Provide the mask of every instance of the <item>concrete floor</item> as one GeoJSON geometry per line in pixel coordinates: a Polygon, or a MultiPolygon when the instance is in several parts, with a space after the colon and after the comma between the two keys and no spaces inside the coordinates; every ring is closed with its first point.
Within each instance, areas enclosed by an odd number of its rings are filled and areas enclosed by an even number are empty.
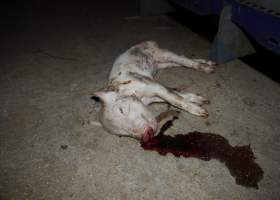
{"type": "MultiPolygon", "coordinates": [[[[103,128],[95,126],[99,105],[89,99],[91,93],[104,86],[114,59],[132,45],[145,40],[156,40],[161,46],[187,56],[206,58],[211,44],[187,28],[166,17],[130,17],[136,15],[135,3],[128,3],[121,13],[117,4],[113,6],[114,12],[108,11],[105,6],[95,7],[82,5],[65,9],[62,15],[59,9],[50,13],[41,12],[34,18],[27,16],[17,22],[17,26],[10,28],[1,36],[0,117],[0,200],[21,199],[61,199],[65,200],[112,199],[188,199],[192,200],[217,199],[237,199],[268,200],[279,199],[280,177],[280,139],[279,135],[280,123],[280,89],[279,85],[238,60],[219,66],[216,73],[210,75],[195,71],[179,68],[161,71],[156,77],[163,83],[172,87],[176,86],[192,92],[197,92],[208,96],[212,102],[208,107],[210,117],[205,120],[183,112],[170,130],[167,134],[185,133],[192,131],[212,132],[220,134],[228,139],[232,145],[243,145],[250,144],[260,165],[264,171],[264,177],[257,190],[236,185],[234,179],[224,165],[214,160],[207,162],[192,158],[176,158],[170,155],[163,157],[153,152],[145,152],[134,139],[118,138],[107,133],[103,128]]],[[[166,105],[155,105],[150,108],[156,113],[166,109],[166,105]]]]}

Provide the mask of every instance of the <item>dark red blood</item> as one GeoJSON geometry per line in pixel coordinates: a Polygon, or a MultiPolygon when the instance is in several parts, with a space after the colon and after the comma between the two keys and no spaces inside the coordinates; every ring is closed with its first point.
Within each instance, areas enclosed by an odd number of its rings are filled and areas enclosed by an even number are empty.
{"type": "Polygon", "coordinates": [[[180,134],[173,136],[164,135],[162,130],[161,133],[147,142],[141,142],[141,146],[146,150],[153,151],[157,151],[161,155],[165,155],[168,153],[170,153],[177,157],[183,156],[184,157],[193,157],[198,158],[202,160],[208,161],[212,159],[216,159],[224,163],[229,170],[231,175],[235,178],[237,184],[258,189],[258,183],[263,177],[263,171],[259,165],[255,161],[255,157],[249,145],[245,146],[231,146],[225,138],[217,134],[208,133],[192,132],[185,135],[180,134]]]}

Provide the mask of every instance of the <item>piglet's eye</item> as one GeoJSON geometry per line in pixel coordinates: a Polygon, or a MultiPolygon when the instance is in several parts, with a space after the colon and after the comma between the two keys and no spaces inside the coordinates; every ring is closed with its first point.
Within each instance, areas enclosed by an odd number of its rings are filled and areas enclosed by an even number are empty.
{"type": "Polygon", "coordinates": [[[130,106],[128,104],[124,104],[126,105],[121,105],[123,106],[119,107],[119,112],[124,115],[127,115],[130,111],[130,106]]]}
{"type": "Polygon", "coordinates": [[[114,111],[122,115],[126,115],[129,114],[130,110],[130,106],[126,104],[122,104],[124,105],[118,105],[114,106],[114,111]]]}

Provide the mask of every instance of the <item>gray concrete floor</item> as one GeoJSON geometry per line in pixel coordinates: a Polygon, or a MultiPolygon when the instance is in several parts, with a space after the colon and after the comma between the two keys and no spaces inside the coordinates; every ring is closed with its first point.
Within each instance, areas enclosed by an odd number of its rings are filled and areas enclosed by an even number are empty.
{"type": "MultiPolygon", "coordinates": [[[[100,106],[89,99],[90,94],[106,84],[109,71],[115,58],[132,45],[145,40],[155,40],[162,46],[178,53],[206,59],[211,44],[187,28],[166,17],[128,17],[136,15],[135,5],[131,2],[121,13],[117,4],[112,7],[115,11],[109,15],[106,7],[94,7],[86,6],[64,9],[72,15],[61,15],[59,9],[52,13],[40,13],[35,19],[29,16],[19,22],[16,27],[7,30],[1,38],[0,115],[0,200],[17,199],[76,199],[84,200],[93,199],[182,199],[198,200],[207,199],[271,199],[279,199],[280,177],[280,139],[279,135],[280,123],[280,89],[279,85],[238,60],[220,66],[213,75],[180,68],[168,69],[160,72],[157,77],[164,84],[203,94],[210,98],[211,104],[207,107],[210,113],[209,118],[205,120],[186,113],[182,113],[167,134],[185,133],[192,131],[212,132],[220,134],[228,139],[232,145],[243,145],[250,144],[260,165],[264,171],[264,177],[259,186],[259,190],[245,188],[236,184],[234,179],[222,163],[214,160],[207,162],[192,158],[176,158],[170,155],[163,157],[154,152],[145,152],[134,139],[118,138],[107,133],[103,128],[95,126],[93,122],[97,120],[97,111],[100,106]]],[[[150,107],[156,113],[165,109],[166,105],[155,105],[150,107]]]]}

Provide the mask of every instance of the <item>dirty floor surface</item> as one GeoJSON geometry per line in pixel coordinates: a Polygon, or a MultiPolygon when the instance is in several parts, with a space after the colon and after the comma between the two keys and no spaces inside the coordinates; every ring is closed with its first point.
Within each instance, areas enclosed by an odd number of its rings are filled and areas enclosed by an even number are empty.
{"type": "MultiPolygon", "coordinates": [[[[137,141],[127,138],[121,138],[108,134],[103,128],[95,125],[99,104],[90,100],[90,95],[105,85],[111,67],[116,57],[132,45],[145,40],[155,40],[163,47],[190,57],[206,58],[211,44],[187,28],[166,17],[136,17],[136,8],[134,3],[127,3],[125,9],[115,3],[110,11],[106,5],[92,6],[88,5],[66,6],[62,13],[60,5],[38,12],[35,18],[27,13],[13,25],[9,23],[1,36],[0,117],[0,200],[30,199],[34,200],[49,199],[78,200],[100,199],[159,199],[198,200],[211,199],[274,200],[279,199],[280,191],[280,135],[280,88],[278,84],[238,60],[219,66],[215,74],[206,74],[188,69],[178,68],[163,70],[157,74],[157,79],[165,85],[208,96],[212,102],[207,108],[210,114],[207,120],[183,112],[167,132],[171,135],[196,131],[217,133],[227,138],[232,145],[243,145],[250,144],[256,156],[256,160],[264,170],[264,177],[259,184],[259,190],[243,187],[237,184],[223,164],[214,160],[207,162],[192,158],[176,158],[171,155],[163,157],[154,152],[147,152],[142,149],[137,141]]],[[[154,105],[150,107],[156,113],[166,110],[167,105],[154,105]]]]}

